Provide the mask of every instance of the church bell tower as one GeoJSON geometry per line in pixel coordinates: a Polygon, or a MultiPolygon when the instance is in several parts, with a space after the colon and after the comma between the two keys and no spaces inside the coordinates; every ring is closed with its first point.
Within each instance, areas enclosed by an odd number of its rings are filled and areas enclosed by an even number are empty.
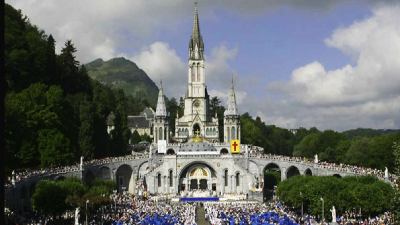
{"type": "Polygon", "coordinates": [[[227,108],[224,113],[224,143],[228,143],[232,140],[239,140],[240,142],[240,119],[238,110],[236,102],[236,98],[234,88],[234,86],[233,77],[231,87],[228,98],[227,107],[227,108]]]}
{"type": "Polygon", "coordinates": [[[168,117],[166,109],[165,100],[163,90],[162,83],[160,83],[160,88],[159,92],[154,121],[153,132],[153,142],[156,143],[160,140],[166,140],[168,144],[169,136],[169,132],[168,117]]]}

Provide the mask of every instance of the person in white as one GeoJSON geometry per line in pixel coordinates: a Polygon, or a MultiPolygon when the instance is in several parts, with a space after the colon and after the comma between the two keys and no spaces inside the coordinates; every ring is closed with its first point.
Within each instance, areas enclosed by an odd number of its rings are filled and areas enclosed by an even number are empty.
{"type": "Polygon", "coordinates": [[[78,206],[75,210],[75,223],[73,224],[78,225],[79,225],[79,213],[80,211],[78,206]]]}
{"type": "Polygon", "coordinates": [[[330,209],[332,216],[332,223],[336,223],[336,210],[334,206],[333,206],[331,210],[330,209]]]}
{"type": "Polygon", "coordinates": [[[389,179],[389,174],[388,169],[389,168],[385,167],[384,176],[385,179],[389,179]]]}
{"type": "Polygon", "coordinates": [[[82,155],[80,158],[80,169],[82,172],[83,168],[83,161],[84,157],[82,155]]]}

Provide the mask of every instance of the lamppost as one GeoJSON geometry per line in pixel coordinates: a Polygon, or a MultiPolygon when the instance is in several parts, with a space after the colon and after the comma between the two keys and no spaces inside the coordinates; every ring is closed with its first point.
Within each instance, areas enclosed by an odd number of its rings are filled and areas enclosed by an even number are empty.
{"type": "Polygon", "coordinates": [[[88,225],[88,205],[89,201],[87,198],[86,203],[86,212],[85,210],[86,218],[86,225],[88,225]]]}
{"type": "Polygon", "coordinates": [[[302,192],[300,192],[301,202],[301,214],[302,220],[304,218],[303,213],[303,196],[302,192]]]}
{"type": "Polygon", "coordinates": [[[116,201],[117,195],[116,197],[117,190],[113,190],[114,196],[113,195],[114,204],[114,208],[116,211],[116,201]]]}
{"type": "Polygon", "coordinates": [[[102,211],[101,218],[101,224],[103,225],[104,223],[104,211],[105,203],[104,205],[105,202],[105,194],[104,193],[102,194],[103,200],[101,201],[104,201],[104,203],[102,203],[101,210],[102,211]]]}
{"type": "Polygon", "coordinates": [[[324,200],[321,196],[320,200],[322,201],[322,223],[324,220],[324,200]]]}

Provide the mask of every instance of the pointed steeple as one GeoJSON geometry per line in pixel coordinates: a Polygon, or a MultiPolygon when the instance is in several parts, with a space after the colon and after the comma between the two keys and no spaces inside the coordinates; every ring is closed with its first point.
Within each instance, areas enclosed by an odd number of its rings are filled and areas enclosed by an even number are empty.
{"type": "Polygon", "coordinates": [[[238,111],[236,101],[236,99],[234,87],[234,83],[233,76],[232,77],[232,82],[231,87],[228,98],[227,107],[227,108],[224,113],[225,116],[230,116],[234,115],[234,116],[238,115],[238,111]]]}
{"type": "Polygon", "coordinates": [[[194,13],[193,28],[191,38],[189,42],[189,52],[190,56],[188,56],[192,59],[203,59],[204,45],[202,37],[200,31],[199,19],[197,5],[197,0],[195,3],[194,9],[194,13]]]}
{"type": "Polygon", "coordinates": [[[156,112],[155,116],[158,117],[166,117],[167,115],[165,101],[163,92],[162,81],[160,83],[160,88],[158,98],[156,109],[156,112]]]}

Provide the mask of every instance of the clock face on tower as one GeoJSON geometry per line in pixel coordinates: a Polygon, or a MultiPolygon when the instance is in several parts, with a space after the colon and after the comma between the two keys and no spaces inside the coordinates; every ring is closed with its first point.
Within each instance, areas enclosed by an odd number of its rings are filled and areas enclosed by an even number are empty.
{"type": "Polygon", "coordinates": [[[199,100],[195,100],[194,102],[194,106],[197,107],[201,106],[200,105],[200,104],[199,100]]]}

